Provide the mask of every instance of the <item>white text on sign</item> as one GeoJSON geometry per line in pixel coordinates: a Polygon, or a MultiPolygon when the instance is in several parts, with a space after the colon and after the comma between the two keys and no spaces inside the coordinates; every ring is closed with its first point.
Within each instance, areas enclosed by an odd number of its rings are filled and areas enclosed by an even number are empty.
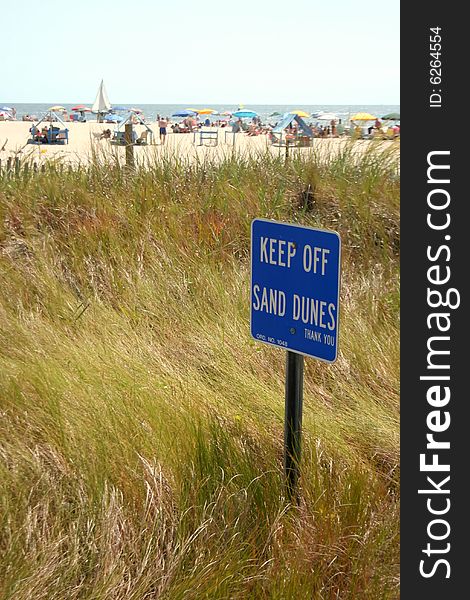
{"type": "MultiPolygon", "coordinates": [[[[283,267],[290,268],[292,259],[296,256],[297,248],[295,242],[265,237],[260,237],[260,262],[283,267]]],[[[325,276],[326,266],[328,261],[327,256],[330,252],[329,249],[313,246],[306,244],[303,249],[302,256],[303,271],[308,272],[318,273],[325,276]]]]}

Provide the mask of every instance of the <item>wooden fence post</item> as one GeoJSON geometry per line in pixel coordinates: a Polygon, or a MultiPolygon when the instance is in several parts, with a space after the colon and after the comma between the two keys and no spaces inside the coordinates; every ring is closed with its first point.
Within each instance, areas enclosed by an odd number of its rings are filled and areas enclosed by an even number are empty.
{"type": "Polygon", "coordinates": [[[130,122],[125,125],[125,131],[124,140],[125,138],[126,166],[129,168],[133,169],[135,165],[134,158],[134,149],[132,136],[133,132],[133,126],[130,122]]]}

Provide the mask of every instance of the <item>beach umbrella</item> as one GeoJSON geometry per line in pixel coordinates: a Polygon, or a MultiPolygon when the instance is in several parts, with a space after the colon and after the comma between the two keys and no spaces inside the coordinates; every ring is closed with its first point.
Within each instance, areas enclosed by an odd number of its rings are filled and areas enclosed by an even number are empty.
{"type": "Polygon", "coordinates": [[[350,117],[351,122],[352,121],[368,121],[375,120],[376,116],[369,114],[371,113],[360,112],[350,117]]]}
{"type": "Polygon", "coordinates": [[[222,115],[227,116],[232,116],[232,112],[228,111],[225,111],[221,113],[222,115]]]}
{"type": "Polygon", "coordinates": [[[1,106],[0,109],[0,111],[5,112],[9,112],[13,110],[12,107],[5,106],[1,106]]]}
{"type": "Polygon", "coordinates": [[[233,116],[239,118],[250,118],[258,116],[258,115],[259,114],[254,111],[246,110],[239,110],[235,112],[234,111],[233,116]]]}
{"type": "Polygon", "coordinates": [[[79,112],[91,112],[91,110],[90,108],[85,106],[86,105],[78,105],[76,106],[71,108],[72,111],[79,112]]]}
{"type": "Polygon", "coordinates": [[[277,116],[281,116],[281,113],[280,113],[276,111],[272,113],[268,116],[272,117],[277,116]]]}
{"type": "Polygon", "coordinates": [[[387,120],[400,120],[400,114],[398,113],[393,112],[383,116],[382,119],[387,120]]]}
{"type": "Polygon", "coordinates": [[[128,107],[120,105],[115,105],[117,106],[112,106],[111,109],[115,111],[126,111],[126,112],[130,110],[128,107]]]}
{"type": "Polygon", "coordinates": [[[197,113],[203,115],[207,115],[212,114],[216,112],[214,109],[206,108],[202,108],[204,109],[197,109],[197,113]]]}
{"type": "Polygon", "coordinates": [[[133,108],[128,109],[128,110],[137,114],[141,114],[143,113],[142,109],[131,107],[133,108]]]}
{"type": "Polygon", "coordinates": [[[55,105],[53,106],[52,106],[48,109],[49,111],[58,112],[66,112],[67,109],[64,107],[59,105],[55,105]]]}
{"type": "Polygon", "coordinates": [[[111,109],[111,104],[107,95],[107,93],[104,85],[104,81],[102,80],[99,87],[95,100],[92,106],[92,112],[97,113],[98,115],[106,113],[111,109]]]}
{"type": "Polygon", "coordinates": [[[294,114],[302,118],[309,118],[310,116],[310,114],[302,110],[298,109],[296,110],[289,111],[289,114],[294,114]]]}
{"type": "Polygon", "coordinates": [[[197,113],[191,110],[181,110],[172,114],[173,117],[182,117],[195,116],[197,113]]]}
{"type": "Polygon", "coordinates": [[[327,120],[325,121],[337,120],[338,118],[336,114],[332,113],[320,113],[313,117],[319,120],[327,120]]]}
{"type": "Polygon", "coordinates": [[[212,114],[216,112],[215,109],[207,108],[201,108],[203,109],[197,108],[188,108],[185,110],[191,111],[197,114],[208,115],[208,114],[212,114]]]}
{"type": "Polygon", "coordinates": [[[121,121],[125,118],[124,117],[119,115],[113,114],[107,114],[109,115],[105,115],[104,120],[109,123],[109,122],[116,123],[121,121]]]}

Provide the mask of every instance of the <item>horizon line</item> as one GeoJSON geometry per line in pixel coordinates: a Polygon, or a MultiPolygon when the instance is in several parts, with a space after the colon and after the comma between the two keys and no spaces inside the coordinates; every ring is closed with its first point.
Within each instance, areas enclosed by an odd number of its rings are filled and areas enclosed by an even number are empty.
{"type": "MultiPolygon", "coordinates": [[[[265,105],[271,106],[282,105],[302,105],[311,106],[324,105],[347,106],[375,105],[376,106],[394,105],[399,106],[400,102],[383,102],[351,102],[347,103],[343,102],[339,103],[333,102],[316,102],[314,103],[302,102],[245,102],[241,103],[245,106],[250,105],[260,106],[265,105]]],[[[125,102],[116,102],[113,104],[135,104],[160,105],[184,105],[184,102],[160,102],[129,101],[125,102]]],[[[57,101],[38,101],[34,100],[20,101],[5,101],[4,104],[50,104],[54,103],[57,104],[57,101]]],[[[191,104],[205,106],[212,104],[223,105],[241,105],[237,102],[210,102],[206,103],[189,101],[185,104],[191,104]]],[[[74,104],[78,101],[61,101],[65,104],[74,104]]]]}

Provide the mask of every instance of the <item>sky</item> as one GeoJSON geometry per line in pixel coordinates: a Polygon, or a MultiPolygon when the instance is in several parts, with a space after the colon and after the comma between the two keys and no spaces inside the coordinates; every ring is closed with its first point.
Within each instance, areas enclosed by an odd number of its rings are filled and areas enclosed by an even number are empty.
{"type": "Polygon", "coordinates": [[[399,0],[383,3],[376,0],[239,0],[232,2],[220,0],[90,0],[20,0],[21,12],[16,2],[2,3],[0,26],[4,58],[0,75],[0,104],[10,102],[92,103],[102,78],[112,103],[189,104],[399,104],[399,0]]]}

